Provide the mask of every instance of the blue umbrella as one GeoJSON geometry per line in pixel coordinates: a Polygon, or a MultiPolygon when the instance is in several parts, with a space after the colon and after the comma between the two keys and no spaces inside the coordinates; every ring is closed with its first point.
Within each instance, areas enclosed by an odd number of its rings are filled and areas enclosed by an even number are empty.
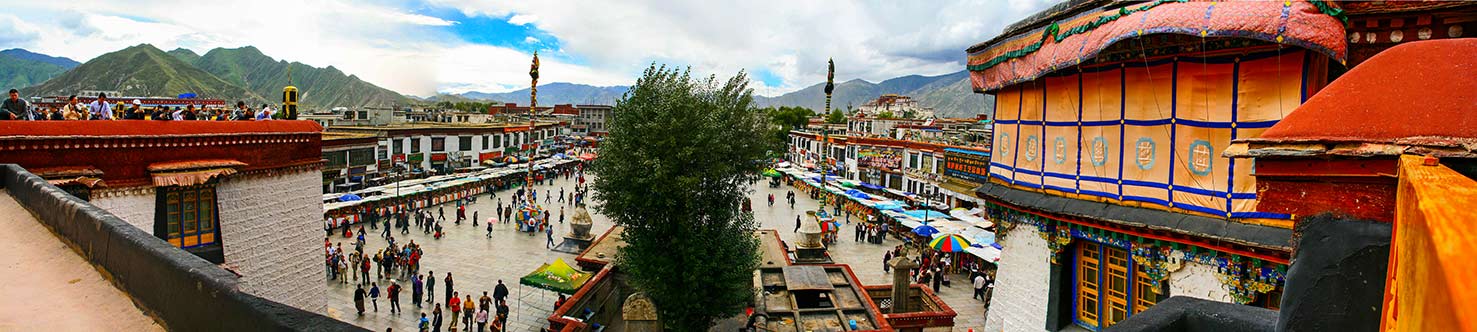
{"type": "Polygon", "coordinates": [[[939,233],[939,230],[929,225],[925,224],[913,229],[913,233],[922,236],[926,237],[930,237],[934,234],[939,233]]]}
{"type": "Polygon", "coordinates": [[[343,202],[356,201],[362,200],[362,197],[359,196],[354,194],[347,194],[339,197],[339,201],[343,202]]]}
{"type": "Polygon", "coordinates": [[[881,186],[869,183],[863,182],[860,185],[865,188],[869,189],[878,190],[882,190],[883,188],[881,186]]]}

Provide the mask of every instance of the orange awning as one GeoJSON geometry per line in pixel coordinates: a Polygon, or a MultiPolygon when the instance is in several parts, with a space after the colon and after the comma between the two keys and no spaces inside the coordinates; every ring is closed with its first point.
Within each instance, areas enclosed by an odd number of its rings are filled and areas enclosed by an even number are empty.
{"type": "Polygon", "coordinates": [[[105,186],[102,179],[89,177],[75,177],[77,178],[63,179],[48,179],[49,183],[55,186],[80,185],[90,188],[103,187],[105,186]]]}
{"type": "Polygon", "coordinates": [[[202,184],[207,182],[217,177],[235,174],[237,170],[230,168],[214,168],[210,169],[180,172],[162,173],[156,173],[152,174],[153,182],[154,186],[188,186],[202,184]]]}
{"type": "Polygon", "coordinates": [[[241,161],[222,159],[214,159],[210,160],[198,160],[167,162],[150,164],[148,168],[151,173],[154,186],[188,186],[202,184],[218,177],[231,175],[237,172],[236,168],[247,165],[241,161]]]}

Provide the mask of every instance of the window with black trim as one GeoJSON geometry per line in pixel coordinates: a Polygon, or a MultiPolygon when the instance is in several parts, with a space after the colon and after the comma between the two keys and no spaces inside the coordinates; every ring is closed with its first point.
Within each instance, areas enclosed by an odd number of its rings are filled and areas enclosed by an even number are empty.
{"type": "Polygon", "coordinates": [[[472,151],[473,140],[473,136],[459,136],[458,139],[459,146],[458,147],[458,151],[472,151]]]}

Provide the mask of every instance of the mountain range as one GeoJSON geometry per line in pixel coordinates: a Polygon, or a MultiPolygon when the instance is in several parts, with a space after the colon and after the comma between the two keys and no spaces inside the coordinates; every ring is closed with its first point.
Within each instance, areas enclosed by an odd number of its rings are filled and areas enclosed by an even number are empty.
{"type": "Polygon", "coordinates": [[[5,89],[26,87],[43,82],[79,65],[76,61],[62,57],[56,57],[30,52],[23,49],[8,49],[0,52],[0,87],[5,89]]]}
{"type": "MultiPolygon", "coordinates": [[[[896,94],[910,96],[917,100],[920,106],[933,108],[939,117],[973,117],[977,114],[989,112],[993,109],[993,96],[972,93],[967,71],[960,72],[936,76],[909,75],[874,83],[858,79],[837,84],[833,92],[832,108],[845,110],[847,106],[858,107],[884,94],[896,94]]],[[[612,105],[630,88],[625,86],[601,87],[567,83],[551,83],[539,87],[539,103],[543,105],[566,104],[601,104],[612,105]]],[[[824,108],[823,84],[819,83],[806,88],[774,97],[755,96],[755,102],[758,107],[797,106],[818,110],[824,108]]],[[[529,88],[510,92],[498,93],[468,92],[450,96],[432,96],[430,100],[454,97],[469,99],[528,104],[529,88]]]]}
{"type": "MultiPolygon", "coordinates": [[[[231,49],[215,48],[202,56],[184,48],[165,52],[149,44],[142,44],[101,55],[36,85],[21,89],[26,96],[69,95],[85,90],[117,91],[127,96],[172,96],[185,93],[194,93],[202,97],[246,101],[252,104],[280,102],[281,89],[290,82],[301,90],[300,103],[306,108],[344,106],[387,106],[407,103],[411,100],[393,91],[376,86],[332,67],[318,68],[299,63],[276,60],[249,46],[231,49]]],[[[0,67],[10,64],[39,69],[39,65],[0,58],[0,67]]],[[[19,81],[21,76],[7,76],[0,72],[0,79],[19,81]]]]}
{"type": "MultiPolygon", "coordinates": [[[[96,57],[84,63],[17,49],[0,51],[0,81],[8,87],[21,87],[25,96],[66,95],[85,90],[117,91],[129,96],[171,96],[184,93],[195,93],[201,97],[248,101],[253,104],[280,102],[280,93],[289,80],[302,91],[301,102],[305,108],[347,106],[381,106],[415,104],[448,100],[477,100],[527,104],[530,89],[499,93],[467,92],[454,95],[443,94],[425,98],[407,97],[344,73],[333,66],[318,68],[300,63],[273,59],[251,46],[236,48],[216,48],[201,55],[187,49],[179,48],[166,52],[148,44],[141,44],[96,57]]],[[[966,70],[939,76],[903,76],[874,83],[858,79],[838,83],[833,94],[832,108],[858,107],[884,94],[912,96],[921,106],[933,108],[940,117],[969,117],[992,111],[993,96],[973,94],[966,70]]],[[[539,104],[613,104],[630,88],[626,86],[597,86],[569,83],[549,83],[539,87],[539,104]]],[[[756,107],[799,106],[819,111],[825,102],[820,83],[775,97],[755,96],[756,107]]]]}

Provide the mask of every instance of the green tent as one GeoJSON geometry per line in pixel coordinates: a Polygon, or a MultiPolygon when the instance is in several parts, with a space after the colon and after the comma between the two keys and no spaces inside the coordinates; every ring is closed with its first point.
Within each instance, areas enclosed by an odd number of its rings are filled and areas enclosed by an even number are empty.
{"type": "Polygon", "coordinates": [[[782,175],[781,173],[773,169],[768,169],[763,172],[762,175],[768,177],[781,177],[782,175]]]}
{"type": "Polygon", "coordinates": [[[538,269],[520,279],[520,284],[572,295],[591,278],[592,274],[579,272],[566,263],[559,257],[554,262],[541,265],[538,269]]]}

